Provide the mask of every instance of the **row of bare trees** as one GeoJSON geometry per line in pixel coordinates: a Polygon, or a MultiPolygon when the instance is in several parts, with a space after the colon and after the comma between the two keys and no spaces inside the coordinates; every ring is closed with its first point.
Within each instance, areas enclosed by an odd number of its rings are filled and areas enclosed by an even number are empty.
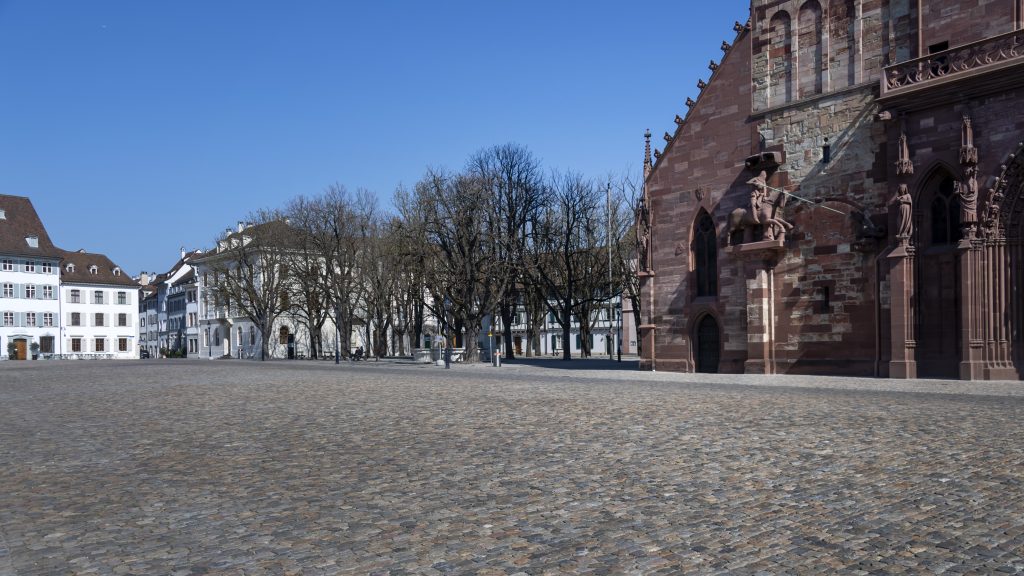
{"type": "Polygon", "coordinates": [[[523,146],[509,144],[483,149],[470,157],[462,170],[429,169],[411,190],[401,187],[395,192],[392,211],[382,210],[372,194],[361,190],[353,194],[336,184],[317,196],[293,198],[283,209],[254,213],[252,227],[219,238],[223,250],[207,259],[217,281],[213,288],[219,299],[230,301],[263,332],[262,350],[265,358],[275,318],[288,311],[308,328],[311,355],[320,356],[327,347],[320,337],[329,317],[338,325],[341,341],[332,347],[347,356],[351,333],[362,331],[373,355],[406,354],[405,341],[420,342],[429,317],[441,319],[461,337],[467,359],[478,358],[477,344],[485,317],[501,318],[506,355],[514,352],[512,327],[519,313],[524,313],[527,356],[538,355],[544,318],[549,312],[562,330],[563,358],[570,359],[570,336],[575,325],[586,342],[594,328],[597,307],[616,296],[631,300],[637,320],[640,306],[633,265],[636,252],[632,208],[638,191],[634,180],[624,177],[599,182],[572,172],[546,172],[537,158],[523,146]]]}

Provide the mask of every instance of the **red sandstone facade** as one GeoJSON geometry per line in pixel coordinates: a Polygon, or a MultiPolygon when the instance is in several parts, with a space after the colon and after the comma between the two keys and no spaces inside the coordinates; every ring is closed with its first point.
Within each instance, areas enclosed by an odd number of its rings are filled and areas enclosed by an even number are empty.
{"type": "Polygon", "coordinates": [[[665,136],[664,150],[645,155],[645,197],[638,211],[641,256],[643,368],[660,370],[765,373],[803,373],[977,379],[1024,377],[1024,100],[1024,0],[951,1],[871,0],[753,0],[749,22],[736,25],[734,41],[723,44],[724,58],[710,64],[711,76],[665,136]]]}

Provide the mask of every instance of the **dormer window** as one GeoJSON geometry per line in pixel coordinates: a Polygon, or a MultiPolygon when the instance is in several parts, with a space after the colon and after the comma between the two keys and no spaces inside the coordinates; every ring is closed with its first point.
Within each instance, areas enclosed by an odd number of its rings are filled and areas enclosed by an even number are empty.
{"type": "Polygon", "coordinates": [[[6,215],[5,210],[1,209],[0,210],[0,220],[6,220],[6,215]]]}
{"type": "Polygon", "coordinates": [[[115,267],[112,272],[114,276],[121,276],[121,270],[119,267],[115,267]]]}
{"type": "Polygon", "coordinates": [[[38,237],[33,235],[34,236],[27,236],[25,239],[28,246],[32,248],[38,248],[38,237]]]}
{"type": "Polygon", "coordinates": [[[95,265],[90,265],[89,269],[89,273],[93,275],[97,274],[98,272],[98,267],[95,265]]]}
{"type": "Polygon", "coordinates": [[[70,273],[74,273],[75,271],[75,267],[73,263],[68,263],[65,268],[66,272],[70,273]]]}

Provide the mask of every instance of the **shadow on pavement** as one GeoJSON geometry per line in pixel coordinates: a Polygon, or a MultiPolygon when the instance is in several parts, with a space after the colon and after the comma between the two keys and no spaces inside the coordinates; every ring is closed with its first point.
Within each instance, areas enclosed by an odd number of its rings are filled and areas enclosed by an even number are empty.
{"type": "Polygon", "coordinates": [[[611,370],[634,371],[639,370],[639,360],[635,358],[623,358],[621,362],[610,360],[606,358],[574,358],[568,361],[557,358],[528,358],[502,359],[503,364],[513,365],[534,366],[549,369],[580,370],[611,370]]]}

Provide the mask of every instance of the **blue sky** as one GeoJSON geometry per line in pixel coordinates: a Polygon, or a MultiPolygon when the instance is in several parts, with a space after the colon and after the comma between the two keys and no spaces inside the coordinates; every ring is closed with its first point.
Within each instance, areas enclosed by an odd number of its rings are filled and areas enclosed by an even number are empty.
{"type": "Polygon", "coordinates": [[[397,184],[413,185],[428,166],[461,167],[470,153],[487,146],[513,141],[528,147],[550,168],[573,169],[595,177],[641,169],[644,128],[651,128],[656,146],[689,96],[696,97],[696,80],[709,77],[708,60],[721,60],[720,41],[733,39],[732,22],[748,18],[748,1],[563,2],[523,0],[512,2],[284,1],[0,0],[0,193],[30,196],[57,245],[105,253],[131,273],[166,270],[177,258],[179,249],[208,247],[219,232],[258,208],[280,206],[297,194],[315,195],[334,182],[375,192],[386,207],[397,184]]]}

